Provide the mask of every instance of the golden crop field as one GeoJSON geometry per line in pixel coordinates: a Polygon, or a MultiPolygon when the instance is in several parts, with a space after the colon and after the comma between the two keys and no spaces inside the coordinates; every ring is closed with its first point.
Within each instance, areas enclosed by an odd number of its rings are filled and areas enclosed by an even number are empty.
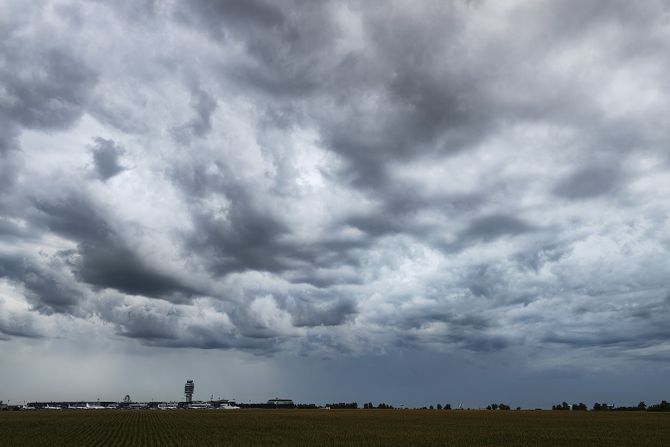
{"type": "Polygon", "coordinates": [[[182,410],[166,411],[154,410],[132,411],[68,411],[0,412],[0,446],[271,446],[487,446],[670,446],[670,413],[616,412],[508,411],[353,410],[244,410],[234,411],[182,410]]]}

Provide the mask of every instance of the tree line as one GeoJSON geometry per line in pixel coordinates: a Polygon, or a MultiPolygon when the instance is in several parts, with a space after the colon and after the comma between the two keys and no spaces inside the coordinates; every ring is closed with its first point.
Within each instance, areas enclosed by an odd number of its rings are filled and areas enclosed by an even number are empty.
{"type": "MultiPolygon", "coordinates": [[[[648,406],[643,400],[636,406],[616,406],[611,404],[595,402],[590,411],[639,411],[662,412],[670,412],[670,403],[664,399],[660,403],[651,405],[648,406]]],[[[588,411],[586,404],[582,403],[570,405],[565,401],[560,404],[553,405],[551,410],[567,411],[565,410],[580,411],[588,411]]]]}

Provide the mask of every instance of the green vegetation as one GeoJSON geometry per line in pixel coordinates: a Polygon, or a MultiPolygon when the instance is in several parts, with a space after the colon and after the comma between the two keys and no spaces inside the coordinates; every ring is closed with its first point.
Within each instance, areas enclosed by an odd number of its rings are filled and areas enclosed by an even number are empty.
{"type": "Polygon", "coordinates": [[[0,412],[0,446],[86,446],[90,445],[121,446],[343,446],[349,445],[366,446],[593,446],[611,445],[670,446],[670,414],[641,412],[488,411],[341,410],[310,410],[168,411],[151,410],[135,411],[62,411],[0,412]]]}

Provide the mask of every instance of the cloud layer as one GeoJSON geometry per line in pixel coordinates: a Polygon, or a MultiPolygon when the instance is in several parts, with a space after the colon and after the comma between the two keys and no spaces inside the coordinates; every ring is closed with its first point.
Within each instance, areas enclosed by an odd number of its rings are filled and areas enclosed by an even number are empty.
{"type": "Polygon", "coordinates": [[[81,337],[81,331],[149,346],[234,349],[263,355],[368,356],[401,350],[492,355],[508,352],[530,368],[591,367],[596,364],[669,359],[670,288],[670,170],[668,125],[669,11],[665,2],[440,2],[286,1],[200,0],[188,3],[153,1],[62,1],[5,1],[0,8],[0,342],[20,344],[25,338],[81,337]]]}

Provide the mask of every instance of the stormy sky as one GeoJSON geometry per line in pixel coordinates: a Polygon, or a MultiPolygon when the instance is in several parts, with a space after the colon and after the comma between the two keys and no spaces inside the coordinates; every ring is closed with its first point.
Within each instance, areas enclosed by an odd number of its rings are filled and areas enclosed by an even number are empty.
{"type": "Polygon", "coordinates": [[[181,399],[185,379],[196,379],[196,398],[223,397],[257,401],[277,396],[307,402],[354,400],[410,405],[447,403],[477,406],[494,402],[545,407],[562,400],[630,404],[667,398],[670,357],[670,4],[664,1],[392,1],[132,0],[46,1],[0,0],[0,400],[63,399],[181,399]]]}

